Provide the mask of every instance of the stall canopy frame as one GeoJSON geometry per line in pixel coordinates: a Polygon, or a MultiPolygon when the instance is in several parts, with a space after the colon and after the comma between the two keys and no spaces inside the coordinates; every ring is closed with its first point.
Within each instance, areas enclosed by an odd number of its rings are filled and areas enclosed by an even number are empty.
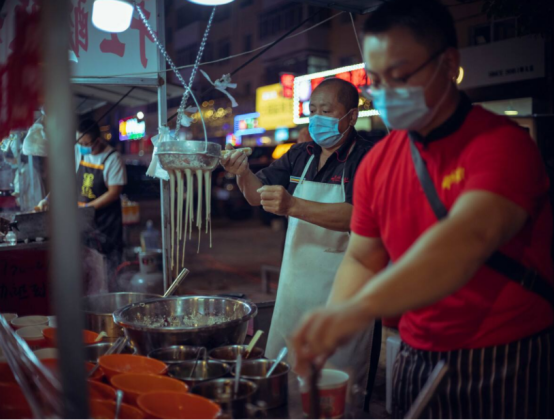
{"type": "Polygon", "coordinates": [[[361,14],[365,14],[374,11],[376,7],[385,2],[385,0],[301,0],[305,3],[311,4],[319,6],[352,13],[361,14]]]}

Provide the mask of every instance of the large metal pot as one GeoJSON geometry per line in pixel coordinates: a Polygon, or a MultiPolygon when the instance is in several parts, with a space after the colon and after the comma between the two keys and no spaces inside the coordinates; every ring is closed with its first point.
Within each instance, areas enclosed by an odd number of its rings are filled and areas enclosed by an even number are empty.
{"type": "Polygon", "coordinates": [[[176,345],[188,345],[205,347],[209,350],[213,348],[231,344],[243,344],[246,337],[248,323],[257,313],[257,307],[252,303],[241,300],[226,297],[194,296],[161,298],[132,304],[115,312],[113,317],[116,324],[123,328],[132,343],[140,354],[146,355],[156,349],[176,345]]]}
{"type": "Polygon", "coordinates": [[[117,310],[133,303],[161,297],[161,295],[140,293],[130,293],[124,292],[122,293],[112,293],[92,295],[85,297],[83,303],[85,314],[86,329],[100,333],[100,332],[105,331],[108,337],[107,341],[113,341],[122,335],[122,329],[114,323],[113,313],[117,310]]]}

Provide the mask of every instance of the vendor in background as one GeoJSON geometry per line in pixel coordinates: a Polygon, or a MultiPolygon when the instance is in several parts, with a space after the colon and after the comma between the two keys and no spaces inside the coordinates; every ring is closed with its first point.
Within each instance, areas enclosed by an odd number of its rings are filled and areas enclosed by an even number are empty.
{"type": "Polygon", "coordinates": [[[445,361],[449,371],[445,382],[434,394],[420,418],[552,418],[554,395],[553,269],[551,257],[552,215],[548,197],[549,181],[538,149],[527,133],[509,119],[473,105],[456,85],[460,62],[454,21],[445,6],[434,0],[388,0],[365,23],[364,53],[375,108],[393,131],[368,154],[356,175],[352,236],[346,255],[339,269],[328,306],[307,316],[293,338],[299,373],[306,375],[310,363],[327,357],[378,318],[400,316],[401,348],[394,366],[393,403],[395,417],[404,418],[438,361],[445,361]],[[385,269],[390,258],[394,263],[385,269]]]}
{"type": "MultiPolygon", "coordinates": [[[[358,89],[348,82],[334,78],[323,81],[313,92],[310,102],[310,113],[309,132],[313,141],[296,144],[282,157],[255,175],[249,168],[247,157],[238,150],[221,162],[227,171],[236,175],[239,188],[252,206],[262,206],[264,210],[282,216],[288,216],[289,221],[275,309],[269,334],[266,354],[268,358],[275,358],[303,315],[309,310],[325,303],[329,296],[334,277],[348,245],[352,206],[353,178],[360,162],[373,145],[359,137],[354,127],[358,118],[358,89]]],[[[333,364],[338,367],[351,368],[361,389],[366,389],[369,367],[369,353],[358,349],[370,347],[372,325],[368,325],[352,347],[336,355],[333,364]]]]}
{"type": "MultiPolygon", "coordinates": [[[[108,264],[108,273],[110,277],[122,260],[123,242],[122,212],[120,196],[127,181],[126,170],[119,153],[102,139],[98,124],[93,120],[87,119],[80,122],[77,134],[78,142],[75,146],[75,154],[78,190],[78,206],[83,207],[94,207],[96,228],[93,234],[87,238],[87,246],[98,251],[106,256],[108,264]]],[[[39,208],[44,209],[47,204],[47,198],[39,203],[39,208]]],[[[110,285],[110,290],[115,286],[110,285]]]]}

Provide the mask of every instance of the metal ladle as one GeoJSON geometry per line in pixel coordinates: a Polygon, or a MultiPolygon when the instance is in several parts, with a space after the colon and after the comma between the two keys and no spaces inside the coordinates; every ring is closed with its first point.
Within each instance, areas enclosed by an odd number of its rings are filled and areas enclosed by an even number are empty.
{"type": "Polygon", "coordinates": [[[285,346],[279,353],[273,364],[269,370],[266,375],[266,378],[269,378],[276,368],[286,356],[288,352],[288,350],[285,346]]]}
{"type": "Polygon", "coordinates": [[[172,296],[176,290],[190,273],[189,269],[184,268],[170,286],[164,294],[162,298],[166,298],[172,296]]]}

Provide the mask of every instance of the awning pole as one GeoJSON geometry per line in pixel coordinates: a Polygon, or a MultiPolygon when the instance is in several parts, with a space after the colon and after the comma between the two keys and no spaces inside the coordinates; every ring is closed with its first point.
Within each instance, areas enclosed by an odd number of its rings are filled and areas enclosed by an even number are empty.
{"type": "Polygon", "coordinates": [[[84,350],[82,335],[84,327],[84,316],[82,310],[81,246],[78,221],[74,147],[75,140],[74,111],[70,86],[70,71],[68,57],[70,29],[70,0],[58,0],[42,2],[44,69],[44,87],[46,112],[48,119],[46,126],[46,134],[49,141],[49,176],[50,192],[50,273],[49,284],[53,299],[54,312],[57,317],[58,345],[62,388],[63,414],[65,418],[88,418],[88,405],[84,350]]]}
{"type": "MultiPolygon", "coordinates": [[[[167,290],[172,282],[169,258],[171,250],[170,249],[171,244],[170,237],[170,199],[169,182],[160,180],[160,195],[161,217],[162,244],[163,254],[163,266],[164,292],[167,290]]],[[[159,74],[158,97],[158,123],[159,127],[167,125],[167,98],[166,75],[166,63],[164,55],[158,49],[158,57],[157,55],[159,74]]],[[[165,46],[165,12],[163,0],[157,0],[157,35],[160,43],[165,46]]]]}

